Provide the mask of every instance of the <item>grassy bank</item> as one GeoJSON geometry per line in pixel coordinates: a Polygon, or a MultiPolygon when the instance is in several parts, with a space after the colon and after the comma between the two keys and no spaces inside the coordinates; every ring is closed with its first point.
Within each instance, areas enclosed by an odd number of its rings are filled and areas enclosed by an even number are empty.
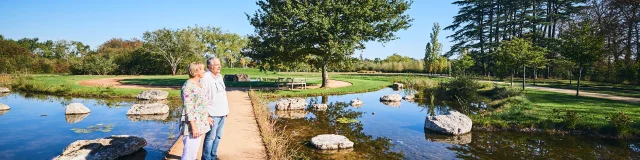
{"type": "Polygon", "coordinates": [[[271,114],[271,113],[266,105],[266,102],[261,99],[262,95],[259,93],[250,90],[249,94],[253,108],[254,114],[260,130],[262,139],[265,145],[265,148],[267,152],[267,159],[276,160],[293,159],[294,151],[288,150],[290,144],[287,139],[288,137],[275,127],[276,120],[271,114]]]}
{"type": "Polygon", "coordinates": [[[518,96],[513,89],[506,89],[498,87],[501,91],[489,91],[494,96],[494,101],[490,103],[490,111],[483,113],[471,116],[474,122],[475,129],[493,130],[545,131],[550,132],[571,133],[624,138],[632,138],[637,139],[640,133],[640,107],[636,104],[615,101],[603,99],[587,97],[578,97],[566,94],[528,89],[522,96],[518,96]],[[495,97],[497,95],[504,96],[499,98],[495,97]]]}
{"type": "MultiPolygon", "coordinates": [[[[10,83],[13,90],[35,93],[39,93],[57,95],[82,96],[83,97],[115,97],[132,98],[142,91],[142,89],[133,89],[115,88],[108,86],[95,87],[79,85],[77,82],[90,79],[113,78],[118,76],[98,76],[86,75],[72,76],[50,75],[30,75],[28,76],[22,76],[13,78],[10,83]]],[[[176,90],[166,90],[169,91],[170,97],[178,97],[180,91],[176,90]]]]}

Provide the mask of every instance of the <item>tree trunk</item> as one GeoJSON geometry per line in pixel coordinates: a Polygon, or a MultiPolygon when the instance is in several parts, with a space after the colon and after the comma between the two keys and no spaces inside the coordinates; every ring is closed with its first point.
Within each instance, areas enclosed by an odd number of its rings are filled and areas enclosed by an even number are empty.
{"type": "Polygon", "coordinates": [[[571,86],[572,84],[572,75],[571,71],[568,71],[570,83],[571,86]]]}
{"type": "Polygon", "coordinates": [[[327,65],[325,62],[322,66],[322,83],[321,88],[325,88],[328,87],[328,82],[329,78],[327,69],[327,65]]]}
{"type": "Polygon", "coordinates": [[[510,86],[513,87],[513,81],[515,72],[512,68],[511,80],[510,81],[510,86]]]}
{"type": "Polygon", "coordinates": [[[533,85],[536,85],[537,73],[537,68],[534,68],[534,73],[533,71],[534,75],[533,80],[533,85]]]}
{"type": "Polygon", "coordinates": [[[177,64],[172,64],[171,67],[172,72],[172,76],[175,76],[177,72],[177,64]]]}
{"type": "Polygon", "coordinates": [[[523,80],[522,89],[525,90],[525,86],[526,78],[525,80],[526,76],[526,66],[523,65],[523,80]]]}
{"type": "Polygon", "coordinates": [[[577,86],[576,96],[579,96],[580,85],[581,79],[581,72],[583,68],[581,65],[579,71],[579,76],[577,86]]]}

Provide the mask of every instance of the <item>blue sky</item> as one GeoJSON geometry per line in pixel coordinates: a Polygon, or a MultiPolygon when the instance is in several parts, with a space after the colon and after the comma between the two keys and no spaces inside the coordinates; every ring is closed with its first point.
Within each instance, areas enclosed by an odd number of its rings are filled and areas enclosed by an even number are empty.
{"type": "MultiPolygon", "coordinates": [[[[116,0],[105,1],[83,0],[36,1],[32,0],[2,0],[0,4],[0,33],[6,38],[17,39],[25,37],[37,37],[41,40],[57,40],[62,39],[80,41],[89,45],[94,49],[104,42],[114,37],[125,38],[141,38],[143,32],[164,28],[181,28],[194,25],[205,26],[215,26],[242,35],[252,34],[255,30],[247,21],[245,13],[253,14],[257,8],[254,0],[221,0],[199,1],[166,1],[136,0],[132,1],[116,0]]],[[[434,22],[439,22],[442,29],[453,22],[453,16],[458,12],[458,7],[451,4],[450,0],[416,0],[407,13],[415,19],[411,28],[395,33],[400,39],[382,45],[376,42],[369,42],[365,50],[357,51],[353,56],[359,56],[361,52],[365,58],[383,58],[395,53],[415,58],[423,58],[425,45],[429,40],[429,34],[434,22]]],[[[452,43],[445,36],[452,35],[451,31],[445,30],[440,32],[439,39],[443,46],[443,52],[448,51],[452,43]]]]}

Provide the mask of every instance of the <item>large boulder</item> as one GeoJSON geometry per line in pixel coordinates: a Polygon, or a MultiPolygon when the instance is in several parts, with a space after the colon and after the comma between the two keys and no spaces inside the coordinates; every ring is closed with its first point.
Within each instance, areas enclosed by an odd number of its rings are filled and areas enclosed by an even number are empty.
{"type": "Polygon", "coordinates": [[[1,87],[0,88],[0,93],[7,93],[11,92],[9,88],[1,87]]]}
{"type": "Polygon", "coordinates": [[[69,114],[65,115],[65,119],[67,123],[72,124],[77,123],[81,121],[90,115],[89,114],[89,113],[85,114],[69,114]]]}
{"type": "Polygon", "coordinates": [[[278,118],[289,119],[300,119],[306,117],[306,115],[309,113],[305,110],[277,110],[276,112],[275,110],[275,114],[278,118]]]}
{"type": "Polygon", "coordinates": [[[472,120],[467,116],[456,111],[449,111],[447,114],[435,116],[428,116],[425,121],[425,129],[431,130],[437,132],[445,134],[455,135],[459,135],[467,133],[471,131],[472,125],[472,120]]]}
{"type": "Polygon", "coordinates": [[[6,113],[10,110],[10,107],[7,105],[0,103],[0,115],[2,115],[6,113]]]}
{"type": "Polygon", "coordinates": [[[385,95],[381,97],[380,96],[380,101],[394,102],[398,102],[402,100],[402,98],[400,94],[387,94],[389,95],[385,95]]]}
{"type": "Polygon", "coordinates": [[[1,103],[0,104],[0,111],[6,110],[10,110],[10,107],[8,105],[1,103]]]}
{"type": "Polygon", "coordinates": [[[329,107],[328,106],[327,104],[313,104],[313,105],[312,107],[316,110],[324,111],[325,110],[329,107]]]}
{"type": "Polygon", "coordinates": [[[169,93],[167,91],[159,90],[146,90],[148,91],[144,91],[137,95],[136,99],[149,100],[162,100],[167,99],[169,93]]]}
{"type": "Polygon", "coordinates": [[[86,160],[113,160],[133,153],[144,147],[147,143],[145,139],[140,137],[125,135],[114,135],[114,136],[92,140],[79,140],[74,142],[67,146],[61,154],[52,159],[57,160],[77,160],[81,159],[86,160]]]}
{"type": "Polygon", "coordinates": [[[299,98],[281,98],[283,99],[279,99],[276,103],[276,109],[279,110],[296,110],[305,109],[307,105],[307,103],[305,99],[299,98]]]}
{"type": "Polygon", "coordinates": [[[133,115],[135,114],[126,115],[128,119],[129,119],[134,122],[139,121],[163,121],[167,119],[169,114],[167,113],[163,114],[145,115],[133,115]]]}
{"type": "Polygon", "coordinates": [[[357,108],[358,107],[364,106],[362,105],[365,103],[362,103],[364,102],[358,99],[354,99],[350,101],[350,105],[357,108]]]}
{"type": "Polygon", "coordinates": [[[86,114],[92,112],[87,107],[80,103],[72,103],[66,106],[65,114],[86,114]]]}
{"type": "Polygon", "coordinates": [[[169,109],[170,109],[168,105],[159,103],[154,103],[152,104],[135,104],[127,111],[127,115],[148,115],[165,114],[169,113],[169,109]]]}
{"type": "Polygon", "coordinates": [[[401,89],[405,86],[401,83],[393,83],[392,88],[396,90],[401,89]]]}
{"type": "Polygon", "coordinates": [[[340,149],[353,148],[354,143],[344,136],[340,135],[330,134],[322,134],[324,135],[319,135],[314,137],[311,139],[311,143],[317,148],[322,150],[335,149],[340,149]]]}

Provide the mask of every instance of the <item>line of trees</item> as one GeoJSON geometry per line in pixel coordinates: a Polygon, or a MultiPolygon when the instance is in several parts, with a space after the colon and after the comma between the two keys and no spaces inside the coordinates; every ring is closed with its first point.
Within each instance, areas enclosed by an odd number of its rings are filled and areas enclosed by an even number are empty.
{"type": "Polygon", "coordinates": [[[535,78],[542,75],[546,78],[561,78],[568,79],[576,76],[580,80],[587,80],[616,83],[631,83],[640,84],[640,10],[640,1],[616,0],[459,0],[452,3],[461,7],[454,19],[454,23],[444,29],[455,31],[450,37],[455,43],[446,55],[460,54],[466,49],[475,62],[469,71],[478,74],[503,78],[514,75],[535,78]],[[526,47],[532,47],[529,51],[542,52],[543,56],[521,61],[516,61],[521,58],[508,56],[522,56],[526,47]],[[527,68],[535,72],[526,72],[527,68]],[[545,72],[536,72],[543,69],[545,72]]]}
{"type": "Polygon", "coordinates": [[[103,43],[96,49],[92,50],[89,46],[77,41],[59,40],[55,41],[49,40],[41,41],[37,38],[24,38],[16,40],[6,39],[0,34],[0,69],[0,73],[42,73],[65,74],[96,74],[101,75],[114,74],[118,75],[159,74],[180,74],[184,72],[180,68],[193,61],[202,61],[208,56],[217,56],[224,62],[226,67],[246,67],[251,65],[251,60],[241,55],[241,50],[246,49],[247,39],[237,34],[224,31],[216,27],[204,27],[197,26],[180,29],[160,29],[143,33],[142,39],[134,38],[130,39],[114,38],[103,43]]]}

